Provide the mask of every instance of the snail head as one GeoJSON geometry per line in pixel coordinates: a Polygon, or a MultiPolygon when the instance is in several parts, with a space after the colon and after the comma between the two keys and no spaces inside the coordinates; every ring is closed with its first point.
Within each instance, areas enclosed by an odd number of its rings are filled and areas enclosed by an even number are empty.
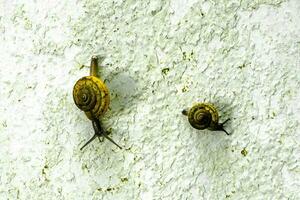
{"type": "Polygon", "coordinates": [[[213,130],[216,131],[222,131],[226,133],[227,135],[231,135],[224,129],[224,124],[228,122],[230,119],[229,117],[228,119],[223,122],[224,123],[219,123],[215,126],[213,130]]]}
{"type": "Polygon", "coordinates": [[[121,149],[123,148],[120,146],[109,137],[107,131],[104,130],[99,120],[100,119],[95,118],[92,114],[92,124],[95,132],[92,138],[87,141],[80,149],[81,151],[84,148],[95,139],[98,137],[100,140],[100,137],[104,137],[121,149]]]}

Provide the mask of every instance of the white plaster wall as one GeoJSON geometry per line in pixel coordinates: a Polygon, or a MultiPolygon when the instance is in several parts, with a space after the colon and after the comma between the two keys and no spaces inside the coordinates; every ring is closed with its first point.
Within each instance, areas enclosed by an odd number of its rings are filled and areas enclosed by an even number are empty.
{"type": "Polygon", "coordinates": [[[300,0],[206,0],[147,0],[142,1],[108,0],[86,0],[78,1],[56,0],[0,0],[0,199],[198,199],[300,199],[300,0]],[[110,109],[103,121],[106,128],[112,128],[112,138],[125,148],[121,150],[106,140],[100,143],[97,139],[83,151],[78,150],[93,134],[91,123],[73,103],[72,88],[77,79],[90,73],[88,66],[92,55],[99,55],[103,57],[101,74],[110,88],[112,100],[110,109]],[[233,134],[227,137],[224,133],[194,130],[180,111],[198,101],[213,102],[221,113],[221,120],[232,118],[225,128],[233,134]]]}

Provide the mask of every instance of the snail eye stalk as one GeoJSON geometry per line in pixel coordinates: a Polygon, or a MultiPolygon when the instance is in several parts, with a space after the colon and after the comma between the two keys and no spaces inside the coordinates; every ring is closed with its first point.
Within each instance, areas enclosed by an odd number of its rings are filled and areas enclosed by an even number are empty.
{"type": "Polygon", "coordinates": [[[109,140],[110,141],[114,144],[121,149],[123,148],[121,147],[114,141],[109,137],[107,133],[102,127],[99,121],[100,120],[94,119],[93,121],[93,125],[95,132],[95,134],[98,134],[98,136],[102,136],[109,140]]]}
{"type": "Polygon", "coordinates": [[[229,121],[231,119],[229,118],[222,123],[221,124],[223,125],[229,121]]]}
{"type": "Polygon", "coordinates": [[[80,150],[84,150],[82,149],[84,148],[96,138],[97,136],[95,133],[92,138],[89,140],[87,140],[89,141],[85,143],[80,149],[80,150]]]}
{"type": "Polygon", "coordinates": [[[121,149],[123,148],[120,146],[108,136],[107,132],[103,129],[98,119],[93,116],[92,117],[92,124],[95,132],[92,138],[85,143],[80,149],[81,151],[84,148],[90,143],[97,137],[100,139],[100,137],[104,137],[121,149]]]}
{"type": "Polygon", "coordinates": [[[222,123],[218,124],[218,126],[216,130],[219,130],[224,132],[228,135],[231,135],[223,128],[225,127],[223,127],[225,123],[226,123],[231,119],[229,118],[222,123]]]}

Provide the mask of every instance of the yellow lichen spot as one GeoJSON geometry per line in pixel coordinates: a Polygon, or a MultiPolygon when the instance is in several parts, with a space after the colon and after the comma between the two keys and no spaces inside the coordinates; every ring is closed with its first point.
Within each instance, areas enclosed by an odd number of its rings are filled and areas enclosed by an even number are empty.
{"type": "Polygon", "coordinates": [[[190,53],[184,52],[182,54],[182,59],[185,60],[190,61],[194,59],[194,53],[192,50],[190,53]]]}
{"type": "Polygon", "coordinates": [[[242,69],[246,67],[246,64],[244,63],[241,65],[237,67],[240,69],[242,69]]]}
{"type": "Polygon", "coordinates": [[[249,153],[248,152],[244,147],[243,150],[241,152],[242,155],[245,156],[249,153]]]}
{"type": "Polygon", "coordinates": [[[187,55],[186,57],[186,52],[183,52],[183,60],[187,60],[186,59],[187,55]]]}
{"type": "Polygon", "coordinates": [[[126,177],[122,178],[121,179],[122,182],[127,182],[128,180],[128,178],[126,177]]]}
{"type": "Polygon", "coordinates": [[[188,91],[188,86],[184,86],[182,89],[182,91],[183,93],[188,91]]]}

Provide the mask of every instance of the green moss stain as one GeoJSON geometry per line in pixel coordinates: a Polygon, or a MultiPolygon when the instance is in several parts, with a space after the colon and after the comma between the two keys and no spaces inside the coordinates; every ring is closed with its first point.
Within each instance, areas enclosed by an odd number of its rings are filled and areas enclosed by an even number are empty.
{"type": "Polygon", "coordinates": [[[126,177],[120,179],[122,180],[120,181],[124,182],[128,182],[128,178],[126,177]]]}
{"type": "Polygon", "coordinates": [[[190,61],[194,59],[194,52],[192,51],[190,52],[182,52],[182,59],[185,61],[190,61]]]}
{"type": "Polygon", "coordinates": [[[188,86],[184,86],[182,89],[183,94],[184,93],[188,91],[188,86]]]}
{"type": "Polygon", "coordinates": [[[244,147],[241,152],[242,155],[245,156],[249,153],[248,152],[244,147]]]}
{"type": "Polygon", "coordinates": [[[167,75],[170,70],[170,68],[163,68],[161,71],[163,75],[167,75]]]}
{"type": "Polygon", "coordinates": [[[237,67],[240,69],[242,69],[246,67],[246,64],[244,63],[241,65],[237,67]]]}
{"type": "Polygon", "coordinates": [[[186,60],[187,59],[186,52],[183,52],[183,60],[186,60]]]}
{"type": "Polygon", "coordinates": [[[47,164],[43,167],[42,172],[42,176],[44,177],[44,181],[46,182],[50,182],[50,181],[47,176],[47,172],[49,167],[47,164]]]}

